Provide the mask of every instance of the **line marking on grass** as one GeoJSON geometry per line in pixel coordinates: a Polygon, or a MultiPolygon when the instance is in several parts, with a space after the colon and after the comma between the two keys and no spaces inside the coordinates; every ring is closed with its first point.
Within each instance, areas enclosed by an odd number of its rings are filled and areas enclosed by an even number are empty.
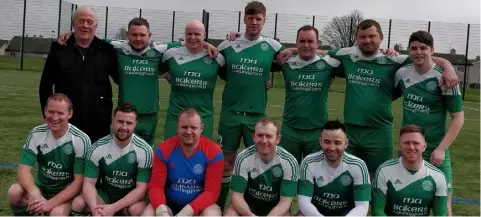
{"type": "Polygon", "coordinates": [[[465,106],[464,108],[473,110],[480,111],[480,110],[476,108],[472,108],[468,107],[465,106]]]}

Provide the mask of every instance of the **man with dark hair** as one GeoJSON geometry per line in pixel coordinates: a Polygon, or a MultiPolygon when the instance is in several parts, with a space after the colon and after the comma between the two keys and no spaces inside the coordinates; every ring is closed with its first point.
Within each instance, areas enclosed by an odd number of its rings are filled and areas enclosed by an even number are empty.
{"type": "MultiPolygon", "coordinates": [[[[344,67],[344,72],[342,76],[346,78],[346,87],[344,105],[344,119],[350,144],[348,147],[347,152],[364,160],[369,170],[370,174],[374,173],[379,165],[387,160],[392,158],[393,144],[392,132],[393,128],[393,123],[392,104],[394,85],[394,77],[397,70],[401,67],[410,63],[413,60],[406,55],[388,56],[381,52],[379,47],[383,39],[383,35],[379,23],[374,20],[366,19],[357,25],[356,39],[357,45],[350,47],[327,51],[319,51],[320,54],[327,55],[340,61],[344,67]]],[[[441,58],[432,58],[445,72],[442,78],[451,87],[456,85],[457,80],[457,76],[454,69],[449,61],[441,58]]],[[[295,49],[291,49],[283,55],[279,55],[278,61],[282,61],[283,56],[289,56],[291,51],[295,49]]]]}
{"type": "Polygon", "coordinates": [[[255,126],[255,130],[252,136],[255,144],[243,150],[236,159],[231,188],[232,192],[231,197],[232,204],[226,210],[223,216],[291,216],[289,209],[293,199],[297,192],[297,185],[299,174],[298,164],[294,156],[281,147],[276,146],[280,142],[279,125],[274,121],[265,117],[256,122],[255,126]]]}
{"type": "Polygon", "coordinates": [[[434,50],[433,46],[434,42],[432,35],[425,31],[416,31],[410,36],[409,40],[408,51],[413,63],[403,67],[397,71],[395,78],[396,90],[396,95],[402,93],[403,99],[403,121],[402,125],[414,124],[422,127],[427,130],[425,137],[427,144],[427,148],[423,155],[424,160],[428,161],[442,171],[447,178],[448,194],[448,206],[447,215],[452,216],[451,201],[451,196],[453,191],[452,180],[452,175],[449,148],[459,134],[464,123],[464,115],[461,95],[459,85],[453,88],[448,88],[444,85],[440,86],[443,70],[432,61],[432,57],[434,50]],[[452,120],[447,128],[447,115],[448,111],[452,120]]]}
{"type": "Polygon", "coordinates": [[[13,184],[8,191],[8,199],[14,216],[26,216],[30,214],[60,216],[69,216],[71,207],[72,199],[81,191],[82,185],[85,160],[91,143],[89,137],[83,132],[73,125],[68,122],[72,115],[72,103],[66,95],[59,93],[55,93],[46,100],[47,104],[45,108],[45,123],[32,129],[28,135],[20,156],[20,163],[18,169],[18,183],[13,184]],[[32,174],[32,167],[37,163],[38,165],[38,171],[36,179],[32,174]]]}
{"type": "MultiPolygon", "coordinates": [[[[112,110],[112,87],[110,81],[109,76],[113,79],[115,83],[118,83],[118,73],[116,52],[110,44],[106,43],[94,35],[97,28],[97,19],[92,9],[88,8],[79,8],[73,15],[72,20],[73,28],[75,31],[70,39],[65,41],[63,46],[53,41],[41,76],[39,88],[39,95],[42,113],[46,105],[47,99],[53,93],[63,93],[71,99],[75,110],[69,122],[87,134],[93,142],[104,136],[109,134],[112,110]]],[[[43,113],[44,117],[47,115],[43,113]]]]}
{"type": "Polygon", "coordinates": [[[93,144],[91,150],[88,155],[84,176],[82,195],[77,196],[72,203],[72,215],[79,215],[83,216],[89,211],[94,216],[112,216],[118,213],[125,215],[140,216],[147,204],[145,197],[147,190],[147,185],[150,179],[153,153],[151,146],[135,134],[137,111],[133,104],[127,102],[123,102],[115,109],[112,124],[113,134],[104,137],[93,144]]]}
{"type": "Polygon", "coordinates": [[[281,65],[273,64],[273,71],[282,71],[285,84],[285,100],[282,129],[280,134],[282,138],[279,145],[296,157],[299,164],[304,156],[316,152],[320,149],[319,144],[319,135],[321,134],[322,128],[328,117],[327,104],[330,81],[336,72],[341,68],[339,61],[328,56],[324,57],[320,57],[316,53],[320,45],[318,37],[318,30],[311,26],[307,25],[299,28],[296,43],[299,53],[291,58],[285,63],[281,65]]]}
{"type": "Polygon", "coordinates": [[[149,184],[149,195],[150,203],[142,215],[147,216],[220,216],[222,213],[218,205],[215,203],[219,195],[222,178],[223,162],[223,153],[219,146],[212,141],[205,137],[201,136],[203,129],[202,117],[194,108],[187,108],[179,112],[177,127],[177,131],[178,135],[170,138],[159,145],[156,150],[152,172],[152,177],[149,184]]]}
{"type": "Polygon", "coordinates": [[[371,211],[373,216],[429,216],[432,210],[432,216],[446,216],[447,202],[447,188],[446,179],[444,173],[428,162],[423,160],[422,155],[427,146],[424,136],[424,129],[416,125],[406,125],[401,128],[398,147],[402,156],[397,159],[389,160],[380,165],[374,176],[373,183],[373,198],[371,211]]]}
{"type": "Polygon", "coordinates": [[[369,202],[371,199],[371,188],[368,170],[364,161],[356,157],[345,152],[348,145],[346,130],[342,123],[337,120],[335,121],[328,121],[324,124],[321,135],[319,140],[322,151],[308,155],[302,162],[300,166],[300,175],[298,195],[299,215],[310,216],[366,216],[368,212],[369,202]]]}
{"type": "MultiPolygon", "coordinates": [[[[129,101],[136,106],[138,113],[137,120],[138,124],[134,132],[146,141],[153,146],[155,142],[154,140],[157,126],[159,106],[159,74],[162,73],[159,69],[163,55],[169,48],[181,46],[182,43],[178,42],[169,43],[151,42],[151,35],[149,22],[143,18],[134,18],[129,22],[127,36],[129,40],[119,40],[115,41],[107,39],[103,39],[113,45],[118,57],[119,81],[119,104],[129,101]]],[[[215,47],[205,42],[201,44],[211,52],[215,52],[215,47]]],[[[69,33],[64,33],[59,39],[59,41],[69,37],[69,33]]]]}
{"type": "Polygon", "coordinates": [[[266,8],[261,2],[255,1],[251,1],[245,6],[244,15],[245,31],[243,35],[231,41],[227,40],[222,42],[218,47],[219,52],[224,56],[226,61],[223,73],[220,77],[226,80],[226,84],[222,96],[222,106],[219,123],[218,132],[218,142],[223,148],[225,160],[225,167],[221,193],[218,203],[223,209],[229,192],[230,181],[237,152],[242,137],[245,148],[253,145],[252,135],[256,121],[264,117],[267,101],[267,91],[266,86],[273,61],[278,52],[284,49],[280,43],[272,38],[261,36],[261,32],[266,20],[266,8]]]}

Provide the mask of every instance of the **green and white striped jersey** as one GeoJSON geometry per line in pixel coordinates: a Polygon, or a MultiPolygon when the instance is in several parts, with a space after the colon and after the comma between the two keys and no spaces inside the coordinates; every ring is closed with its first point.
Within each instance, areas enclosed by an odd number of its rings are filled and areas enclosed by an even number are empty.
{"type": "Polygon", "coordinates": [[[336,169],[329,166],[326,158],[323,152],[316,152],[305,157],[300,166],[299,194],[308,197],[312,197],[311,202],[323,216],[344,216],[350,212],[355,206],[355,201],[371,201],[371,188],[367,166],[361,159],[345,152],[341,163],[336,169]]]}
{"type": "Polygon", "coordinates": [[[281,197],[294,197],[297,192],[297,186],[299,174],[297,159],[281,147],[277,146],[274,158],[267,165],[262,161],[256,150],[256,146],[253,145],[244,150],[237,156],[234,167],[231,186],[232,191],[244,194],[244,198],[252,212],[259,216],[266,216],[278,203],[281,197]]]}
{"type": "Polygon", "coordinates": [[[55,195],[64,189],[73,182],[75,174],[84,174],[85,159],[88,153],[91,143],[90,138],[83,132],[72,124],[69,124],[66,134],[59,139],[55,139],[49,129],[47,124],[43,124],[32,129],[28,135],[22,150],[20,159],[20,163],[28,166],[32,166],[37,162],[39,167],[35,182],[44,192],[50,195],[55,195]]]}
{"type": "Polygon", "coordinates": [[[425,136],[428,146],[425,154],[430,155],[435,148],[437,147],[444,137],[447,129],[447,112],[455,113],[463,110],[462,99],[459,86],[449,89],[439,86],[443,70],[433,63],[432,67],[428,72],[421,74],[417,72],[412,64],[407,65],[398,70],[395,77],[396,91],[402,91],[403,95],[403,121],[402,125],[414,124],[423,127],[425,131],[425,136]]]}
{"type": "Polygon", "coordinates": [[[443,173],[424,159],[421,168],[417,171],[410,171],[405,168],[402,162],[402,157],[387,161],[379,166],[374,177],[373,188],[374,195],[372,205],[372,211],[373,215],[401,216],[428,216],[432,210],[434,216],[445,216],[447,207],[447,188],[446,179],[443,173]]]}
{"type": "Polygon", "coordinates": [[[185,108],[194,108],[199,112],[202,117],[210,116],[214,114],[213,96],[217,79],[218,70],[225,65],[225,58],[219,53],[215,59],[208,56],[206,50],[196,54],[191,53],[185,46],[177,48],[172,48],[166,51],[162,59],[162,70],[171,72],[171,88],[167,113],[175,116],[185,108]]]}
{"type": "Polygon", "coordinates": [[[137,182],[149,183],[152,165],[153,153],[151,146],[138,136],[133,134],[129,144],[121,149],[116,143],[113,135],[106,136],[94,143],[88,157],[85,170],[85,178],[98,178],[97,187],[110,196],[118,199],[122,198],[135,188],[137,182]]]}

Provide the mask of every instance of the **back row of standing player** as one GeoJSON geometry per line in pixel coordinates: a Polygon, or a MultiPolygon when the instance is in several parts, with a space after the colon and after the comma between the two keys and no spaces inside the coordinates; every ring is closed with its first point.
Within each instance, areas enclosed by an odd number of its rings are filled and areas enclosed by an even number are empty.
{"type": "Polygon", "coordinates": [[[148,22],[144,19],[135,18],[129,25],[129,41],[111,41],[112,45],[116,48],[120,66],[119,102],[130,101],[137,107],[139,112],[137,133],[148,142],[153,144],[158,115],[158,92],[157,71],[170,71],[171,90],[164,129],[164,140],[175,134],[177,115],[183,108],[192,107],[199,111],[204,121],[204,136],[213,138],[213,94],[218,74],[226,82],[222,98],[222,108],[219,123],[218,142],[224,151],[225,169],[219,204],[223,208],[228,193],[234,164],[241,137],[246,148],[253,144],[252,135],[256,121],[264,117],[267,101],[266,82],[271,71],[282,71],[285,79],[286,95],[280,144],[300,161],[302,157],[319,150],[318,139],[322,128],[327,119],[327,98],[330,78],[337,76],[346,77],[344,115],[349,141],[348,152],[364,160],[371,175],[384,162],[392,158],[393,145],[393,119],[390,102],[396,98],[395,86],[403,87],[405,96],[403,125],[414,122],[432,132],[428,137],[429,148],[424,154],[425,159],[440,167],[448,178],[448,184],[452,193],[451,172],[448,148],[461,129],[463,119],[456,74],[448,60],[432,57],[435,64],[425,76],[395,74],[402,66],[404,71],[414,68],[410,63],[419,64],[428,59],[420,46],[414,59],[404,55],[389,57],[378,50],[384,36],[380,26],[375,20],[365,20],[358,25],[356,33],[357,46],[328,51],[319,51],[318,31],[314,27],[306,26],[299,29],[297,37],[298,55],[291,57],[293,49],[285,49],[277,40],[259,35],[265,22],[266,9],[262,3],[254,1],[246,5],[244,20],[246,31],[243,35],[222,42],[218,47],[219,55],[211,58],[204,49],[205,29],[200,22],[192,22],[186,25],[185,46],[179,43],[163,44],[155,43],[149,44],[150,34],[148,22]],[[446,108],[453,113],[454,119],[445,137],[446,108]],[[457,91],[441,91],[441,82],[457,91]],[[446,93],[455,97],[445,97],[446,93]],[[272,64],[277,59],[278,64],[272,64]]]}

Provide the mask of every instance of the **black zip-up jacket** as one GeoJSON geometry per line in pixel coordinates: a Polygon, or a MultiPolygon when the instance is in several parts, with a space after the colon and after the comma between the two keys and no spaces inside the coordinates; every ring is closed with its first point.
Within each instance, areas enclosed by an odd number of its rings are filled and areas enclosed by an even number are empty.
{"type": "Polygon", "coordinates": [[[72,100],[73,106],[73,115],[69,122],[77,127],[88,135],[93,143],[104,136],[110,134],[110,128],[113,102],[112,101],[112,87],[109,76],[118,84],[118,69],[116,52],[110,44],[96,37],[92,41],[88,49],[82,49],[76,45],[75,38],[72,34],[65,47],[55,42],[52,43],[42,74],[39,88],[40,102],[43,115],[45,119],[44,109],[46,105],[48,97],[55,92],[65,94],[72,100]]]}

